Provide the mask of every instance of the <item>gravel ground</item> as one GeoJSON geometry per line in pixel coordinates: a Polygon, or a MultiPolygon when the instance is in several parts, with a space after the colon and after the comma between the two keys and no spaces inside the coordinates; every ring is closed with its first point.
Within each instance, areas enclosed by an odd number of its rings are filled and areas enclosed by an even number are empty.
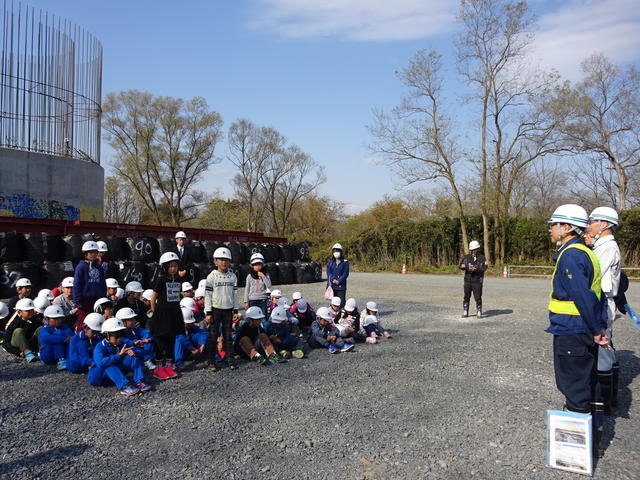
{"type": "MultiPolygon", "coordinates": [[[[544,467],[546,437],[545,410],[562,407],[562,398],[554,386],[550,336],[544,333],[549,279],[485,279],[485,319],[460,319],[462,277],[355,273],[349,278],[349,294],[362,304],[369,299],[378,300],[384,325],[395,332],[394,338],[377,345],[359,345],[353,353],[330,355],[325,351],[313,351],[308,358],[266,367],[245,363],[238,370],[213,373],[197,366],[178,379],[154,384],[158,389],[145,395],[125,399],[112,388],[88,387],[85,378],[38,364],[27,365],[0,352],[0,478],[187,478],[270,479],[274,478],[405,479],[411,478],[458,479],[580,478],[544,467]]],[[[594,475],[599,478],[640,479],[638,436],[640,408],[632,400],[640,391],[636,377],[640,371],[640,358],[633,347],[640,339],[640,333],[626,316],[615,326],[615,338],[622,366],[619,417],[608,419],[606,436],[611,442],[594,475]]],[[[323,283],[283,287],[287,295],[299,288],[315,306],[322,302],[323,283]]],[[[640,307],[640,285],[632,283],[629,300],[640,307]]]]}

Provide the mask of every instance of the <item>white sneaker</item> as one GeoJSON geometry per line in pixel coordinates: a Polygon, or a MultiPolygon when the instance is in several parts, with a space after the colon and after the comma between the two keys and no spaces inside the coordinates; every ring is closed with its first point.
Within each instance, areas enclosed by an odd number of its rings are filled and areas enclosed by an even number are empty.
{"type": "Polygon", "coordinates": [[[148,360],[144,362],[144,365],[150,370],[154,370],[156,367],[152,360],[148,360]]]}

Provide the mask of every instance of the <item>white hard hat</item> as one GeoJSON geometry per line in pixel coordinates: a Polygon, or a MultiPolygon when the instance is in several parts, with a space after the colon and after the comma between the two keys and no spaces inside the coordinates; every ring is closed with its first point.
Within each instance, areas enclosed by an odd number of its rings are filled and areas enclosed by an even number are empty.
{"type": "Polygon", "coordinates": [[[342,251],[343,249],[342,245],[339,243],[335,243],[332,248],[332,250],[333,250],[337,249],[342,251]]]}
{"type": "Polygon", "coordinates": [[[194,299],[190,297],[186,297],[182,299],[179,301],[181,307],[191,309],[189,310],[193,310],[196,308],[196,304],[194,299]]]}
{"type": "Polygon", "coordinates": [[[27,287],[31,287],[32,285],[30,279],[26,278],[21,278],[17,280],[16,285],[17,288],[27,287]]]}
{"type": "Polygon", "coordinates": [[[305,313],[307,311],[308,307],[308,302],[304,299],[302,298],[301,300],[300,298],[296,304],[297,311],[301,313],[305,313]]]}
{"type": "Polygon", "coordinates": [[[378,311],[378,307],[376,302],[372,301],[368,301],[370,302],[367,302],[366,307],[368,310],[376,312],[378,311]]]}
{"type": "Polygon", "coordinates": [[[184,323],[194,323],[197,321],[196,320],[191,309],[181,306],[181,310],[183,318],[184,323]]]}
{"type": "Polygon", "coordinates": [[[278,302],[278,305],[281,306],[286,309],[289,309],[291,305],[289,299],[285,297],[281,297],[278,302]]]}
{"type": "Polygon", "coordinates": [[[572,204],[566,204],[558,207],[553,213],[547,223],[553,223],[570,224],[582,228],[586,228],[588,221],[588,217],[585,209],[578,205],[572,204]]]}
{"type": "Polygon", "coordinates": [[[271,291],[270,296],[273,297],[282,297],[282,293],[281,290],[277,289],[275,289],[271,291]]]}
{"type": "Polygon", "coordinates": [[[85,317],[84,322],[85,326],[95,331],[101,331],[101,326],[105,320],[103,316],[98,313],[92,312],[85,317]]]}
{"type": "Polygon", "coordinates": [[[4,302],[0,302],[0,319],[2,319],[6,318],[9,314],[10,313],[8,308],[6,304],[4,302]]]}
{"type": "Polygon", "coordinates": [[[51,306],[51,302],[49,300],[46,296],[39,296],[33,301],[34,309],[39,313],[44,313],[47,308],[47,307],[51,306]]]}
{"type": "Polygon", "coordinates": [[[116,318],[125,321],[123,320],[131,319],[137,317],[137,314],[131,308],[127,307],[123,308],[121,308],[117,311],[115,316],[116,318]]]}
{"type": "Polygon", "coordinates": [[[96,251],[100,251],[99,250],[98,244],[94,241],[87,241],[83,243],[82,248],[82,252],[96,251]]]}
{"type": "Polygon", "coordinates": [[[204,298],[205,294],[205,290],[206,289],[198,287],[194,292],[194,297],[195,299],[199,299],[204,298]]]}
{"type": "Polygon", "coordinates": [[[110,318],[105,320],[101,328],[101,333],[114,333],[120,331],[126,330],[122,320],[118,318],[110,318]]]}
{"type": "Polygon", "coordinates": [[[194,289],[191,283],[189,282],[183,282],[181,286],[181,291],[184,292],[194,289]]]}
{"type": "Polygon", "coordinates": [[[348,312],[351,312],[355,310],[357,306],[356,300],[354,298],[351,298],[347,299],[344,306],[344,310],[348,312]]]}
{"type": "Polygon", "coordinates": [[[261,253],[257,252],[257,253],[252,254],[250,258],[250,264],[252,265],[256,263],[264,263],[264,257],[261,253]]]}
{"type": "Polygon", "coordinates": [[[107,278],[106,280],[106,284],[107,288],[118,288],[120,287],[118,281],[114,278],[107,278]]]}
{"type": "Polygon", "coordinates": [[[28,298],[24,298],[19,300],[18,300],[15,306],[15,310],[24,311],[30,310],[34,310],[35,308],[33,300],[32,300],[28,298]]]}
{"type": "Polygon", "coordinates": [[[186,239],[187,237],[187,236],[184,231],[179,231],[175,234],[175,238],[182,238],[186,239]]]}
{"type": "Polygon", "coordinates": [[[151,301],[151,298],[154,291],[152,290],[154,289],[147,289],[143,292],[142,297],[145,300],[151,301]]]}
{"type": "Polygon", "coordinates": [[[228,248],[224,247],[219,247],[214,251],[213,258],[216,259],[225,259],[232,260],[232,257],[231,252],[228,248]]]}
{"type": "Polygon", "coordinates": [[[66,277],[62,280],[61,285],[63,287],[68,288],[72,288],[74,283],[74,277],[66,277]]]}
{"type": "Polygon", "coordinates": [[[125,291],[121,288],[117,288],[116,291],[115,295],[118,300],[122,299],[124,296],[125,291]]]}
{"type": "Polygon", "coordinates": [[[336,296],[334,296],[331,300],[331,305],[340,307],[339,306],[341,305],[341,298],[336,296]]]}
{"type": "Polygon", "coordinates": [[[245,315],[248,319],[261,319],[265,318],[265,316],[261,308],[257,306],[254,306],[250,307],[246,310],[245,315]]]}
{"type": "Polygon", "coordinates": [[[65,316],[64,312],[61,306],[57,305],[49,305],[44,311],[44,317],[47,318],[64,318],[65,316]]]}
{"type": "Polygon", "coordinates": [[[98,247],[98,252],[108,252],[108,247],[105,241],[97,241],[96,243],[98,247]]]}
{"type": "Polygon", "coordinates": [[[602,220],[617,226],[619,223],[619,218],[618,214],[616,210],[610,207],[598,207],[593,210],[589,216],[590,219],[598,220],[602,220]]]}
{"type": "Polygon", "coordinates": [[[162,254],[159,262],[160,264],[164,264],[173,261],[179,261],[179,258],[176,253],[172,252],[167,252],[163,254],[162,254]]]}
{"type": "Polygon", "coordinates": [[[377,317],[374,315],[366,315],[363,322],[363,326],[367,326],[369,325],[376,324],[377,322],[377,317]]]}
{"type": "Polygon", "coordinates": [[[481,248],[480,247],[480,245],[478,241],[474,240],[469,243],[469,250],[473,250],[481,248]]]}
{"type": "Polygon", "coordinates": [[[102,313],[104,308],[103,305],[107,306],[105,307],[113,308],[113,304],[111,300],[107,298],[99,298],[94,304],[94,312],[101,313],[102,313]]]}
{"type": "Polygon", "coordinates": [[[144,290],[140,282],[136,281],[131,281],[125,285],[125,292],[127,293],[132,292],[136,293],[140,293],[144,292],[144,290]]]}
{"type": "Polygon", "coordinates": [[[49,298],[47,299],[51,301],[55,298],[51,290],[49,289],[42,289],[38,292],[37,297],[44,297],[49,298]]]}
{"type": "Polygon", "coordinates": [[[326,320],[333,320],[333,317],[334,318],[330,312],[330,309],[327,307],[319,307],[316,313],[317,317],[319,317],[326,320]]]}
{"type": "Polygon", "coordinates": [[[294,300],[300,300],[302,297],[302,293],[298,291],[294,292],[293,291],[292,298],[294,300]]]}
{"type": "Polygon", "coordinates": [[[285,321],[287,317],[286,312],[284,308],[280,306],[278,306],[273,309],[270,316],[271,322],[275,324],[279,324],[285,321]]]}
{"type": "Polygon", "coordinates": [[[200,290],[200,289],[204,291],[206,287],[206,278],[202,279],[198,282],[198,290],[200,290]]]}

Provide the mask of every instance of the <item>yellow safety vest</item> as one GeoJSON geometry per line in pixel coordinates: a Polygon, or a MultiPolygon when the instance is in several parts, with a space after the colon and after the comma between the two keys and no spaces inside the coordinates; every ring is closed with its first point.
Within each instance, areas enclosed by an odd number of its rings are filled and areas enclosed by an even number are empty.
{"type": "Polygon", "coordinates": [[[558,257],[555,266],[552,277],[552,286],[548,308],[553,313],[580,316],[580,313],[573,301],[567,300],[560,300],[553,298],[553,282],[557,271],[557,267],[564,252],[572,248],[576,248],[586,253],[591,261],[594,271],[593,280],[589,289],[594,292],[599,300],[601,299],[601,274],[599,261],[594,252],[582,243],[576,243],[570,245],[563,250],[558,257]]]}

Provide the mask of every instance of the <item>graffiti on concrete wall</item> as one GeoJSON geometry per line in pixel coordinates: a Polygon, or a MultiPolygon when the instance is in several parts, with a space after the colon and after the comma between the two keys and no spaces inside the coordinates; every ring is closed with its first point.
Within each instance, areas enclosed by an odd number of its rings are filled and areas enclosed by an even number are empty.
{"type": "Polygon", "coordinates": [[[70,220],[75,221],[79,220],[84,221],[98,221],[102,220],[102,212],[101,208],[82,205],[78,207],[62,203],[55,200],[47,200],[35,198],[27,194],[9,194],[5,195],[0,192],[0,215],[30,218],[44,218],[70,220]]]}

